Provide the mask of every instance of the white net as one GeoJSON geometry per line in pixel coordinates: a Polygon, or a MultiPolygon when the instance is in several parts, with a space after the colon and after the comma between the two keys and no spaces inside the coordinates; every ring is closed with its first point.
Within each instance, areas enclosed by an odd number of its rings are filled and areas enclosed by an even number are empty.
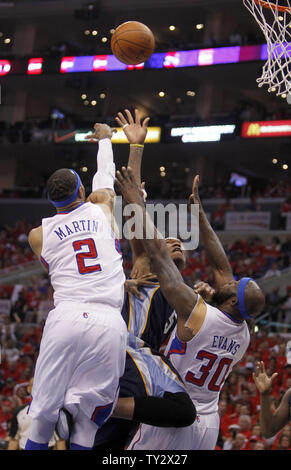
{"type": "Polygon", "coordinates": [[[279,96],[285,94],[289,97],[291,92],[291,0],[286,0],[282,1],[276,0],[243,0],[244,4],[254,17],[258,23],[266,39],[267,45],[267,60],[263,67],[262,75],[257,80],[259,87],[266,85],[269,92],[275,92],[279,96]]]}

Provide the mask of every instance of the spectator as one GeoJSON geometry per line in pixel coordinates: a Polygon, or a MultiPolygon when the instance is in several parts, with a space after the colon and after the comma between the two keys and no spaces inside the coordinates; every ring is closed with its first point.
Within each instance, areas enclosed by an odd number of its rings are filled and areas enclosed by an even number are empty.
{"type": "Polygon", "coordinates": [[[281,208],[281,214],[283,215],[285,213],[291,212],[291,195],[282,203],[281,208]]]}
{"type": "MultiPolygon", "coordinates": [[[[29,435],[30,427],[32,420],[31,416],[28,415],[27,410],[28,405],[27,403],[17,408],[14,413],[11,422],[11,426],[9,432],[9,437],[8,450],[23,450],[29,435]]],[[[50,441],[49,446],[50,449],[61,450],[66,450],[66,446],[65,441],[61,440],[55,432],[50,441]]],[[[27,392],[30,396],[33,380],[31,378],[27,386],[27,392]]]]}
{"type": "Polygon", "coordinates": [[[0,415],[0,439],[2,439],[6,440],[7,436],[8,426],[8,424],[11,419],[13,415],[11,402],[9,400],[5,400],[1,402],[0,415]]]}
{"type": "MultiPolygon", "coordinates": [[[[284,320],[283,320],[286,325],[289,325],[291,324],[291,286],[288,286],[287,293],[287,298],[282,305],[282,309],[284,313],[284,320]]],[[[285,331],[288,332],[288,330],[287,326],[286,326],[285,331]]]]}
{"type": "Polygon", "coordinates": [[[252,450],[266,450],[268,449],[268,445],[267,442],[262,439],[256,441],[252,450]]]}
{"type": "Polygon", "coordinates": [[[245,436],[247,440],[251,437],[252,434],[251,429],[251,419],[249,415],[240,415],[238,419],[239,431],[239,432],[245,436]]]}
{"type": "Polygon", "coordinates": [[[28,383],[27,382],[25,383],[19,384],[14,387],[14,393],[11,399],[12,406],[14,409],[18,407],[22,406],[28,403],[27,387],[28,383]]]}
{"type": "Polygon", "coordinates": [[[267,271],[263,277],[266,278],[270,277],[281,276],[281,272],[278,268],[278,263],[276,262],[274,262],[269,270],[267,270],[267,271]]]}
{"type": "Polygon", "coordinates": [[[252,431],[252,436],[250,437],[254,437],[254,436],[262,438],[260,437],[262,437],[260,424],[259,423],[255,423],[257,424],[254,424],[251,431],[252,431]]]}
{"type": "Polygon", "coordinates": [[[291,450],[291,437],[285,434],[281,434],[278,440],[278,441],[274,447],[274,450],[291,450]]]}
{"type": "Polygon", "coordinates": [[[235,451],[236,450],[244,450],[247,444],[247,440],[248,441],[244,434],[240,432],[238,432],[232,441],[231,450],[235,451]]]}
{"type": "Polygon", "coordinates": [[[7,361],[12,362],[16,362],[18,359],[20,354],[19,350],[15,347],[15,343],[12,338],[7,338],[6,343],[5,342],[3,351],[5,355],[7,361]]]}
{"type": "Polygon", "coordinates": [[[229,413],[228,412],[228,404],[226,400],[221,399],[219,402],[218,407],[218,411],[220,418],[220,427],[222,435],[225,436],[227,435],[228,429],[231,423],[231,418],[229,413]]]}
{"type": "Polygon", "coordinates": [[[4,397],[9,398],[10,398],[13,396],[15,383],[14,379],[12,377],[8,377],[6,381],[6,383],[3,387],[1,391],[1,393],[4,397]]]}

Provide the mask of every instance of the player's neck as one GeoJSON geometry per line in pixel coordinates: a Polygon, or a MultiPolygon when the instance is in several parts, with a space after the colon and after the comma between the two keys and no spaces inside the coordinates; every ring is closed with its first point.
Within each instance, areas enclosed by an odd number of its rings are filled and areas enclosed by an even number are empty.
{"type": "Polygon", "coordinates": [[[222,305],[218,307],[220,311],[221,311],[225,314],[230,318],[236,322],[240,322],[241,323],[244,321],[239,314],[238,314],[234,311],[227,305],[222,305]]]}
{"type": "Polygon", "coordinates": [[[58,214],[61,214],[71,212],[77,208],[84,204],[85,201],[81,200],[82,199],[77,199],[71,204],[70,205],[58,208],[56,208],[58,214]]]}

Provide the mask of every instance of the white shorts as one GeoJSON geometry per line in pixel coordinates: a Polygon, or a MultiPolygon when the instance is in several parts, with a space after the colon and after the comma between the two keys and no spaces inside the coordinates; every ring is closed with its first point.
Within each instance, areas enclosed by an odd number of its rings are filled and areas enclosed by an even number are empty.
{"type": "Polygon", "coordinates": [[[210,414],[205,414],[197,415],[195,422],[190,426],[182,428],[162,428],[141,424],[138,429],[134,437],[127,448],[127,450],[214,450],[216,445],[219,431],[219,425],[220,421],[218,413],[214,413],[210,414]]]}
{"type": "Polygon", "coordinates": [[[118,397],[119,385],[119,379],[124,374],[127,339],[127,330],[126,325],[119,311],[104,305],[96,305],[72,302],[63,302],[50,312],[46,321],[40,346],[40,350],[36,365],[29,412],[32,417],[43,417],[49,421],[56,422],[60,408],[76,404],[93,421],[99,426],[101,421],[108,418],[118,397]]]}

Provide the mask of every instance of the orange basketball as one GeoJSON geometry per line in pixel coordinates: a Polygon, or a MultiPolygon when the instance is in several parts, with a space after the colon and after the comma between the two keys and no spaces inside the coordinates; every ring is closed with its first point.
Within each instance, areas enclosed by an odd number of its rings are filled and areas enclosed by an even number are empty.
{"type": "Polygon", "coordinates": [[[153,52],[155,47],[155,40],[152,32],[145,24],[135,21],[128,21],[117,27],[111,38],[111,48],[113,53],[117,59],[126,64],[131,65],[139,64],[149,59],[153,52]]]}

